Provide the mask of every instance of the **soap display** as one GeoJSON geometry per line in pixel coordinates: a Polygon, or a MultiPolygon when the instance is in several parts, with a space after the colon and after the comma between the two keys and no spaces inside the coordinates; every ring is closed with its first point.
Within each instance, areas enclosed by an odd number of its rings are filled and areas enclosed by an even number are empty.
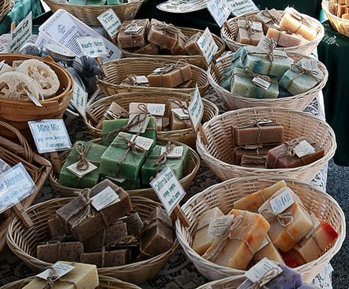
{"type": "Polygon", "coordinates": [[[50,243],[37,246],[37,254],[38,258],[46,262],[50,263],[54,263],[60,260],[68,261],[73,262],[77,262],[80,260],[80,256],[84,251],[84,245],[80,242],[58,242],[56,243],[50,243]]]}
{"type": "Polygon", "coordinates": [[[139,19],[135,20],[132,20],[124,21],[121,26],[117,38],[119,44],[121,48],[126,48],[141,47],[145,46],[146,42],[146,36],[148,32],[149,26],[150,24],[148,19],[139,19]]]}

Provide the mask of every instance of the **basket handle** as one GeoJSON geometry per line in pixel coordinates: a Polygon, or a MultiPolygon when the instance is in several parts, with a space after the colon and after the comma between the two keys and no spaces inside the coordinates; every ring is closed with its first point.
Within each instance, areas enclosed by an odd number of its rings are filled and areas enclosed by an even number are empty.
{"type": "Polygon", "coordinates": [[[30,146],[27,141],[24,137],[19,130],[7,123],[6,122],[0,121],[0,127],[2,127],[14,133],[18,139],[24,150],[24,155],[27,161],[31,163],[32,163],[33,158],[34,154],[30,146]]]}

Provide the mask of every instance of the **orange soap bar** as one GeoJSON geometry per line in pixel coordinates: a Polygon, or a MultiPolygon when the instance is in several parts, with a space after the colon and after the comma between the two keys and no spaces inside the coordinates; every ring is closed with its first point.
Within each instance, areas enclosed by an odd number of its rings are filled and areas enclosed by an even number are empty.
{"type": "Polygon", "coordinates": [[[281,20],[280,25],[283,28],[293,33],[296,33],[301,35],[306,39],[310,41],[311,41],[316,37],[317,33],[317,31],[313,28],[303,24],[297,19],[295,18],[298,16],[293,16],[295,15],[289,13],[285,13],[285,14],[281,20]]]}
{"type": "MultiPolygon", "coordinates": [[[[181,102],[180,101],[181,106],[177,103],[173,102],[171,102],[170,105],[170,130],[178,130],[190,128],[192,127],[192,123],[191,123],[189,115],[188,114],[186,118],[181,118],[171,110],[174,109],[181,109],[181,107],[187,107],[186,103],[185,102],[181,102]]],[[[182,109],[182,112],[184,113],[187,111],[182,109]]]]}
{"type": "Polygon", "coordinates": [[[294,34],[289,34],[285,32],[276,30],[277,29],[269,28],[266,36],[275,40],[279,46],[286,47],[290,47],[297,46],[301,45],[303,41],[305,41],[301,36],[294,34]]]}
{"type": "Polygon", "coordinates": [[[255,263],[257,263],[262,260],[262,259],[267,258],[280,264],[285,264],[285,263],[280,253],[268,237],[265,239],[267,240],[265,241],[269,243],[256,252],[254,256],[252,261],[255,263]]]}

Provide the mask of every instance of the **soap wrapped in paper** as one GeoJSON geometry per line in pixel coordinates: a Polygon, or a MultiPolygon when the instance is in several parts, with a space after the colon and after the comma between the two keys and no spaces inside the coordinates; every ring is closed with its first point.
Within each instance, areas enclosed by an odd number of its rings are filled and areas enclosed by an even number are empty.
{"type": "Polygon", "coordinates": [[[121,26],[117,37],[118,43],[121,48],[126,48],[141,47],[145,46],[147,34],[149,26],[149,20],[147,19],[139,19],[135,20],[128,20],[123,22],[121,26]]]}
{"type": "Polygon", "coordinates": [[[159,21],[155,19],[153,19],[152,18],[150,27],[147,38],[150,43],[153,43],[165,49],[172,50],[174,49],[177,43],[178,33],[179,35],[180,30],[174,26],[174,25],[159,21]]]}
{"type": "Polygon", "coordinates": [[[248,19],[238,19],[237,24],[237,28],[238,28],[236,37],[236,41],[243,44],[256,45],[258,44],[263,35],[263,31],[262,24],[259,22],[253,22],[252,20],[248,19]]]}
{"type": "Polygon", "coordinates": [[[58,242],[54,243],[50,243],[39,245],[37,247],[37,255],[38,259],[42,260],[42,261],[50,263],[54,263],[58,261],[62,261],[79,262],[80,260],[80,256],[84,251],[84,245],[80,242],[58,242]]]}

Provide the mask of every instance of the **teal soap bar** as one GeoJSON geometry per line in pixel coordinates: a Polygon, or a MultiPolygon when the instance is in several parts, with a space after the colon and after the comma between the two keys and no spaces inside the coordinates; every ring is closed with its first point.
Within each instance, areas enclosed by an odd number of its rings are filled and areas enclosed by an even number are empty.
{"type": "Polygon", "coordinates": [[[124,137],[131,141],[131,140],[134,135],[127,133],[121,132],[113,141],[112,143],[103,154],[101,157],[100,173],[111,177],[124,179],[135,180],[139,179],[141,167],[145,161],[146,157],[146,152],[138,149],[134,151],[128,146],[129,142],[120,137],[124,137]]]}
{"type": "Polygon", "coordinates": [[[140,189],[141,187],[141,180],[140,178],[136,180],[131,180],[125,179],[121,182],[118,180],[114,178],[106,176],[107,175],[101,175],[101,180],[107,179],[127,191],[127,190],[131,190],[140,189]]]}
{"type": "Polygon", "coordinates": [[[258,86],[257,86],[252,95],[253,98],[260,99],[274,99],[278,97],[279,95],[279,85],[277,79],[274,77],[269,77],[271,83],[268,89],[266,90],[258,86]]]}

